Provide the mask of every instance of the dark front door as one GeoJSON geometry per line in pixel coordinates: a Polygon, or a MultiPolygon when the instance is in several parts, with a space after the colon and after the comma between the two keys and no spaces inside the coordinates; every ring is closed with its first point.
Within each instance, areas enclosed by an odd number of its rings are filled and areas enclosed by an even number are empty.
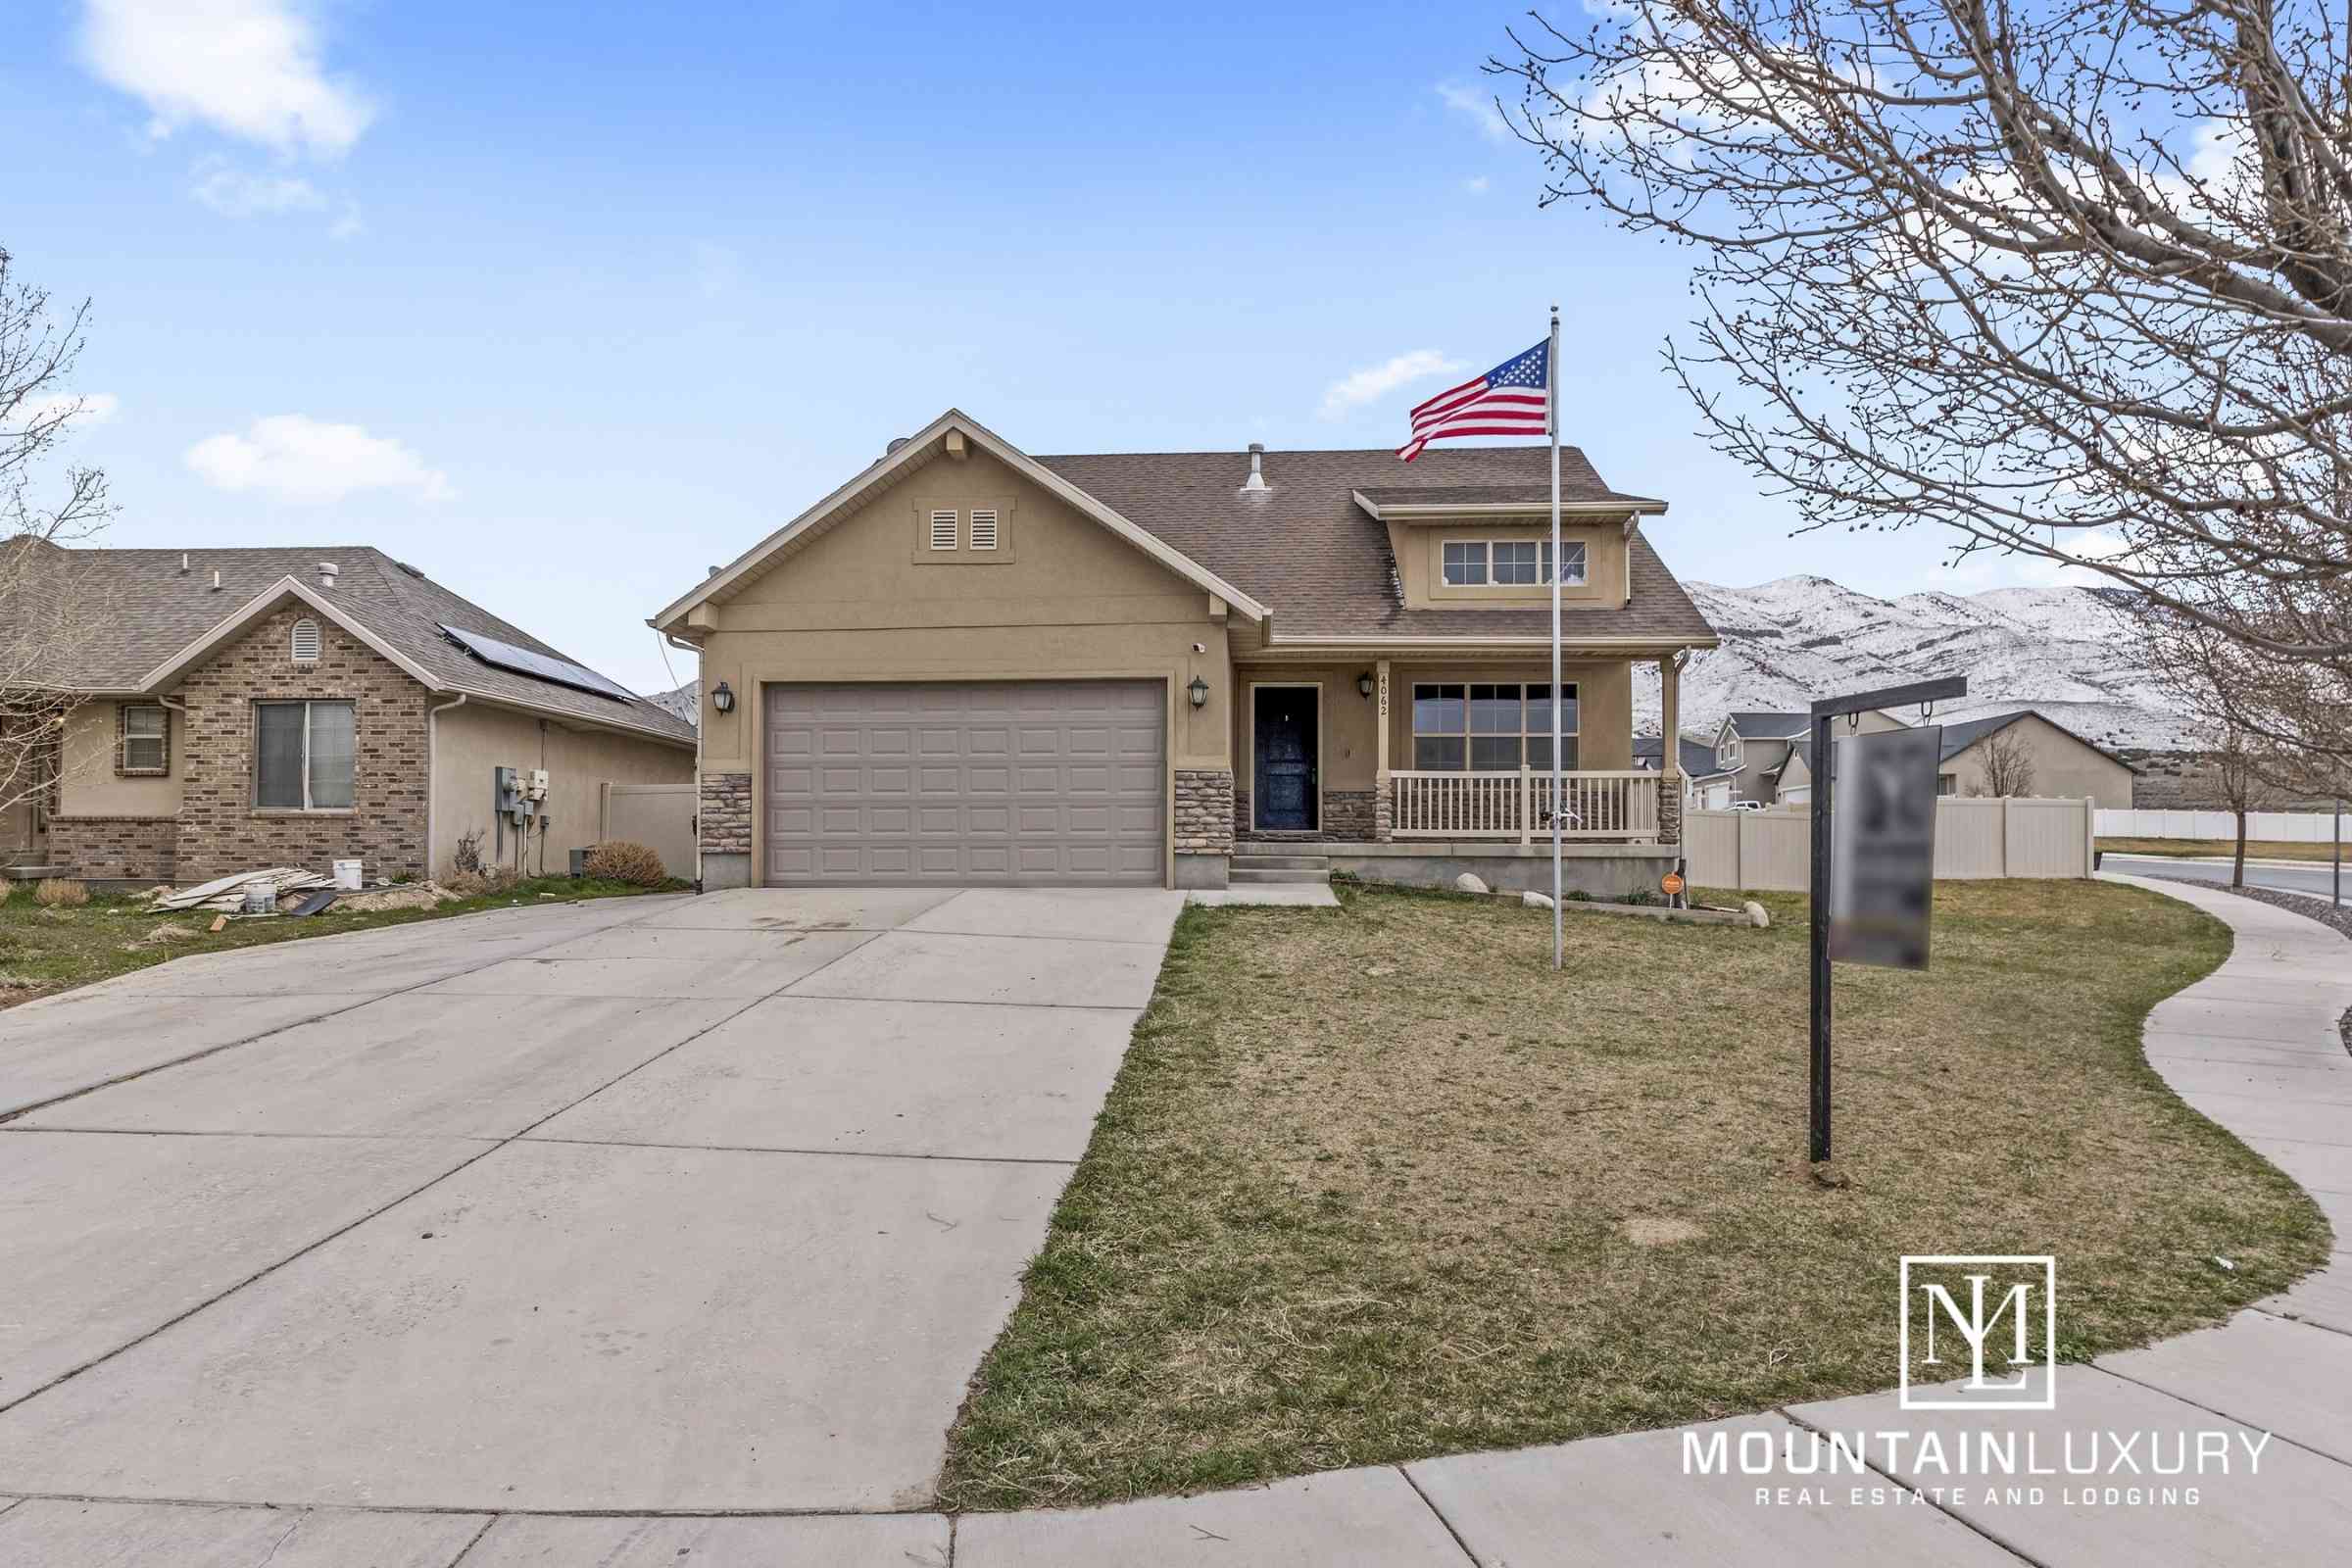
{"type": "Polygon", "coordinates": [[[1311,687],[1261,687],[1254,691],[1254,815],[1257,828],[1274,831],[1315,831],[1318,827],[1318,689],[1311,687]]]}

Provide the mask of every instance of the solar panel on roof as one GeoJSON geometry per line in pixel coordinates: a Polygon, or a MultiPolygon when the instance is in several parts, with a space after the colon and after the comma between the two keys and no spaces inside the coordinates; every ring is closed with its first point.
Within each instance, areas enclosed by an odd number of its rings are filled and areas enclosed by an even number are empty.
{"type": "Polygon", "coordinates": [[[485,663],[547,681],[628,702],[637,701],[633,694],[584,666],[491,637],[443,624],[439,628],[446,636],[485,663]]]}

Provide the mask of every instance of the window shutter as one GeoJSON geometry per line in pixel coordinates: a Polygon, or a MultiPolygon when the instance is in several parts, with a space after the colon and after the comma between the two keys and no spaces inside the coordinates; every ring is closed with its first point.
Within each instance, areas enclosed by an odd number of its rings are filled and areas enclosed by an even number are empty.
{"type": "Polygon", "coordinates": [[[320,637],[318,625],[315,620],[307,617],[294,622],[291,638],[291,659],[298,663],[315,663],[320,659],[320,637]]]}
{"type": "Polygon", "coordinates": [[[953,510],[937,510],[929,513],[929,529],[930,549],[952,551],[957,548],[957,513],[953,510]]]}
{"type": "Polygon", "coordinates": [[[975,550],[995,550],[998,546],[998,514],[994,509],[976,510],[970,514],[970,549],[975,550]]]}

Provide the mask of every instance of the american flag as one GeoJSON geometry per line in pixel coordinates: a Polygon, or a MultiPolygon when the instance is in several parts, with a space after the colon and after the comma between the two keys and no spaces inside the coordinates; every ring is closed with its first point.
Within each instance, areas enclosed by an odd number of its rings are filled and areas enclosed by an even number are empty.
{"type": "Polygon", "coordinates": [[[1411,438],[1396,454],[1403,461],[1411,463],[1432,440],[1478,435],[1547,434],[1548,339],[1480,376],[1432,398],[1410,411],[1411,438]]]}

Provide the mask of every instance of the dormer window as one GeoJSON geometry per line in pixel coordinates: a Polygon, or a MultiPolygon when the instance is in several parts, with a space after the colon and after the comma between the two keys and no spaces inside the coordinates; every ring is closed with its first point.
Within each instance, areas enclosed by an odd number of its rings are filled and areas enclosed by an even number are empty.
{"type": "MultiPolygon", "coordinates": [[[[1552,548],[1549,541],[1518,540],[1448,539],[1443,542],[1442,577],[1446,586],[1548,586],[1551,580],[1552,548]]],[[[1588,547],[1583,541],[1564,541],[1561,551],[1562,586],[1579,586],[1587,582],[1588,547]]]]}
{"type": "Polygon", "coordinates": [[[291,660],[298,664],[318,663],[320,658],[320,634],[318,624],[315,619],[304,617],[294,623],[291,633],[291,660]]]}

